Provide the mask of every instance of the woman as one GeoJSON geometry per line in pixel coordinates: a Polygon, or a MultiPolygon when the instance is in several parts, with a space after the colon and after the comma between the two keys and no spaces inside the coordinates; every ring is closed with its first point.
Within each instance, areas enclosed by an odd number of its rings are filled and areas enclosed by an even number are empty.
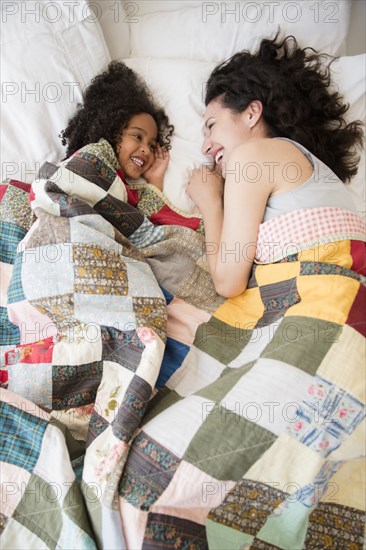
{"type": "Polygon", "coordinates": [[[205,102],[203,153],[213,158],[215,165],[214,171],[199,169],[195,171],[189,183],[189,194],[203,214],[208,250],[213,250],[208,255],[209,268],[218,293],[226,297],[235,297],[246,289],[253,261],[260,224],[278,215],[299,209],[334,206],[357,212],[344,183],[356,174],[358,159],[355,146],[361,146],[363,139],[362,123],[358,121],[347,124],[343,116],[349,107],[343,103],[340,94],[330,88],[329,66],[324,68],[325,54],[320,55],[310,48],[301,49],[292,36],[280,41],[277,36],[272,40],[263,39],[257,53],[241,52],[216,67],[208,80],[205,102]],[[240,244],[240,262],[235,251],[240,244]]]}

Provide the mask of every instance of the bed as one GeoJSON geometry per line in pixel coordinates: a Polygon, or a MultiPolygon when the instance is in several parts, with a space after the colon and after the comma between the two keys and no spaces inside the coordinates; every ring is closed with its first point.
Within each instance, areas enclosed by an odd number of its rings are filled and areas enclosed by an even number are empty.
{"type": "Polygon", "coordinates": [[[153,225],[150,220],[168,207],[175,217],[191,215],[193,207],[185,188],[191,169],[208,160],[200,153],[204,83],[216,63],[243,48],[255,48],[261,38],[277,32],[294,35],[300,43],[339,57],[333,64],[334,81],[350,105],[348,118],[365,120],[365,55],[354,34],[362,17],[363,3],[342,0],[289,2],[101,1],[2,1],[2,181],[0,199],[2,226],[1,273],[1,543],[3,548],[264,549],[364,548],[365,523],[365,201],[364,152],[358,172],[348,187],[359,208],[359,217],[341,209],[312,209],[285,214],[288,232],[283,240],[276,221],[261,225],[254,269],[245,294],[227,301],[216,293],[209,274],[202,233],[183,225],[153,225]],[[146,80],[168,113],[175,128],[169,167],[164,182],[164,196],[141,181],[132,190],[143,197],[137,211],[127,207],[107,141],[83,149],[69,162],[59,163],[65,154],[58,136],[81,98],[83,87],[113,59],[123,60],[146,80]]]}

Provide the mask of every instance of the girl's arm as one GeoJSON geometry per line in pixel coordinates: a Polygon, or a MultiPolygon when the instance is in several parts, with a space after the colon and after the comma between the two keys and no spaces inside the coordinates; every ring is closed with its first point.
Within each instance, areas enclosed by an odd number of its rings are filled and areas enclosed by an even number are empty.
{"type": "Polygon", "coordinates": [[[241,145],[233,151],[227,163],[224,196],[222,201],[222,194],[215,175],[207,176],[207,181],[199,181],[198,174],[191,180],[189,187],[189,193],[202,212],[205,228],[207,254],[210,270],[217,292],[221,295],[227,297],[233,297],[238,295],[246,289],[252,265],[255,255],[258,229],[263,217],[268,198],[274,187],[274,182],[269,178],[268,159],[273,158],[273,154],[268,143],[272,140],[254,140],[241,145]]]}

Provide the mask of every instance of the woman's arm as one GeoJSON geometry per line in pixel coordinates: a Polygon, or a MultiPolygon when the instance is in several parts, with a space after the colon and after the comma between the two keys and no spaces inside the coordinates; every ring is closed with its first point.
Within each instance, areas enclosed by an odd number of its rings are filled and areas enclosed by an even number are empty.
{"type": "Polygon", "coordinates": [[[204,220],[208,260],[210,270],[217,292],[226,297],[233,297],[238,295],[246,289],[252,265],[255,255],[258,229],[263,217],[268,198],[274,187],[274,181],[269,178],[268,159],[273,158],[273,150],[270,144],[272,140],[254,140],[241,145],[232,152],[226,167],[226,174],[224,196],[222,202],[222,192],[215,176],[207,177],[207,182],[199,181],[197,175],[190,182],[189,193],[200,209],[204,220]]]}

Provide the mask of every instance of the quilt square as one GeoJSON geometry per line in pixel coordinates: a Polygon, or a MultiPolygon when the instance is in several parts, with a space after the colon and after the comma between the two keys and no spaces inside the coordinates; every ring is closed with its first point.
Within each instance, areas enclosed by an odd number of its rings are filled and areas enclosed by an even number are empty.
{"type": "MultiPolygon", "coordinates": [[[[108,191],[114,181],[116,176],[116,172],[96,154],[84,150],[72,156],[66,165],[68,170],[74,174],[82,177],[79,179],[92,183],[96,186],[105,191],[108,191]]],[[[70,179],[72,179],[73,175],[70,175],[70,179]]]]}
{"type": "Polygon", "coordinates": [[[86,405],[95,401],[97,391],[102,377],[103,369],[103,361],[96,361],[96,362],[73,366],[71,365],[57,366],[53,366],[52,403],[52,408],[56,410],[81,406],[86,405]]]}
{"type": "Polygon", "coordinates": [[[151,386],[144,380],[138,376],[134,375],[126,391],[121,405],[118,410],[117,415],[112,423],[113,433],[117,438],[124,442],[128,442],[139,426],[146,409],[147,403],[151,396],[152,392],[151,386]]]}
{"type": "Polygon", "coordinates": [[[142,550],[155,550],[162,547],[174,550],[180,546],[183,539],[187,548],[193,548],[196,550],[208,550],[205,526],[193,522],[188,520],[168,515],[153,513],[149,513],[145,533],[142,550]]]}
{"type": "Polygon", "coordinates": [[[34,416],[7,403],[0,402],[0,413],[3,420],[0,425],[2,444],[0,448],[0,457],[1,461],[16,465],[20,468],[24,468],[28,472],[32,473],[39,456],[45,431],[48,425],[48,422],[38,417],[34,416]]]}
{"type": "Polygon", "coordinates": [[[58,500],[57,485],[47,483],[44,479],[34,474],[32,474],[26,488],[22,499],[15,510],[13,517],[16,521],[28,529],[38,537],[50,548],[56,548],[56,544],[62,529],[62,513],[58,500]]]}
{"type": "Polygon", "coordinates": [[[297,286],[301,301],[290,308],[289,314],[296,316],[300,316],[311,317],[337,324],[342,325],[346,322],[348,315],[359,289],[360,283],[352,278],[331,274],[323,277],[316,275],[310,275],[302,276],[297,279],[297,286]]]}
{"type": "Polygon", "coordinates": [[[156,384],[156,388],[160,389],[164,386],[174,373],[178,369],[180,368],[185,358],[189,352],[190,348],[186,345],[173,339],[168,337],[166,343],[163,359],[156,384]]]}
{"type": "Polygon", "coordinates": [[[156,501],[171,481],[181,460],[170,451],[148,436],[143,431],[135,438],[131,448],[119,486],[119,495],[127,502],[143,510],[147,511],[156,501]]]}
{"type": "Polygon", "coordinates": [[[362,336],[366,337],[366,322],[365,318],[366,300],[366,286],[360,285],[356,296],[354,302],[351,307],[347,318],[346,323],[354,329],[358,331],[362,336]]]}
{"type": "Polygon", "coordinates": [[[15,510],[22,498],[25,489],[31,476],[30,472],[11,463],[6,462],[2,462],[0,467],[1,473],[0,495],[1,499],[1,508],[3,517],[2,526],[0,529],[0,535],[9,517],[12,517],[15,510]]]}
{"type": "Polygon", "coordinates": [[[113,327],[101,326],[102,352],[102,360],[118,363],[135,373],[140,363],[142,353],[145,347],[137,335],[136,330],[119,330],[113,327]]]}
{"type": "Polygon", "coordinates": [[[7,223],[11,223],[27,232],[32,223],[33,213],[30,207],[29,200],[29,195],[30,185],[19,182],[15,182],[15,180],[11,180],[9,184],[5,187],[5,192],[1,199],[0,208],[0,216],[6,227],[7,223]]]}
{"type": "Polygon", "coordinates": [[[203,351],[193,346],[185,353],[184,347],[181,343],[182,349],[182,355],[185,354],[185,357],[180,367],[174,359],[173,363],[174,367],[179,366],[172,375],[167,382],[168,387],[175,390],[178,394],[184,397],[199,392],[217,380],[221,375],[225,369],[225,365],[203,351]]]}
{"type": "Polygon", "coordinates": [[[306,397],[299,405],[297,412],[299,420],[295,423],[288,427],[287,431],[292,437],[296,437],[298,440],[323,456],[327,456],[337,448],[357,427],[364,418],[364,405],[341,389],[316,375],[308,388],[306,397]]]}
{"type": "Polygon", "coordinates": [[[355,398],[365,404],[366,402],[366,387],[364,377],[359,374],[364,371],[365,364],[365,345],[364,338],[360,332],[345,324],[338,336],[338,345],[331,346],[320,365],[317,374],[335,385],[340,387],[355,398]]]}
{"type": "Polygon", "coordinates": [[[52,363],[31,364],[23,363],[19,363],[14,365],[8,365],[9,380],[8,389],[13,392],[22,395],[30,401],[49,410],[52,410],[52,363]]]}
{"type": "Polygon", "coordinates": [[[267,518],[286,498],[287,494],[280,490],[274,487],[248,479],[241,479],[227,495],[224,501],[216,508],[210,512],[208,519],[237,530],[255,536],[264,524],[267,518]]]}
{"type": "Polygon", "coordinates": [[[304,548],[325,548],[326,546],[336,548],[362,548],[364,543],[365,523],[365,516],[364,512],[350,507],[338,505],[337,503],[320,503],[310,515],[308,528],[304,544],[304,548]]]}
{"type": "Polygon", "coordinates": [[[296,284],[296,277],[288,280],[283,281],[272,284],[264,285],[259,288],[261,297],[265,310],[261,319],[259,319],[256,325],[258,327],[268,325],[273,323],[280,318],[284,316],[285,312],[294,305],[300,302],[301,300],[296,284]]]}
{"type": "Polygon", "coordinates": [[[171,406],[163,408],[160,413],[144,424],[144,431],[148,436],[157,441],[179,458],[182,458],[191,441],[204,422],[207,414],[207,410],[211,410],[216,404],[199,396],[192,396],[177,400],[176,393],[172,398],[170,393],[167,397],[168,402],[171,406]],[[170,399],[174,402],[171,403],[170,399]]]}
{"type": "Polygon", "coordinates": [[[17,247],[19,243],[23,238],[26,235],[27,231],[15,224],[10,222],[2,221],[1,226],[1,242],[0,261],[9,264],[14,264],[16,255],[17,247]]]}
{"type": "Polygon", "coordinates": [[[222,398],[220,405],[271,432],[277,435],[284,432],[299,419],[297,410],[306,395],[307,390],[313,379],[309,374],[282,362],[261,358],[255,363],[253,367],[245,372],[244,368],[234,370],[242,374],[222,398]]]}
{"type": "Polygon", "coordinates": [[[128,279],[126,265],[122,258],[117,256],[112,252],[103,250],[97,246],[73,244],[73,254],[74,284],[74,292],[91,295],[126,295],[128,292],[128,279]]]}
{"type": "Polygon", "coordinates": [[[294,366],[312,375],[314,375],[322,361],[332,346],[337,340],[342,329],[342,327],[336,323],[321,320],[317,318],[310,318],[294,316],[285,316],[280,323],[277,328],[270,343],[265,347],[260,356],[265,358],[278,360],[294,366]],[[311,347],[311,354],[307,353],[311,347]]]}
{"type": "Polygon", "coordinates": [[[11,280],[9,285],[8,292],[8,304],[12,304],[18,302],[20,302],[26,299],[23,288],[22,283],[22,273],[23,259],[24,253],[18,253],[15,258],[13,272],[11,280]]]}
{"type": "Polygon", "coordinates": [[[109,422],[102,417],[97,411],[98,407],[93,411],[90,419],[88,432],[86,444],[86,447],[89,447],[94,440],[97,439],[100,434],[102,434],[109,425],[109,422]]]}
{"type": "MultiPolygon", "coordinates": [[[[58,250],[58,247],[51,246],[57,244],[66,246],[64,243],[70,243],[70,222],[68,219],[52,216],[48,216],[46,223],[38,222],[36,230],[30,234],[25,243],[25,250],[45,246],[45,250],[39,253],[40,258],[53,263],[59,255],[51,252],[55,249],[58,250]],[[50,250],[49,254],[47,248],[49,247],[50,250]]],[[[69,249],[72,247],[68,244],[69,249]]]]}
{"type": "Polygon", "coordinates": [[[156,298],[143,297],[132,297],[133,305],[133,309],[136,319],[137,328],[149,327],[155,331],[163,342],[166,342],[166,334],[167,320],[166,303],[164,298],[154,297],[156,298]]]}
{"type": "Polygon", "coordinates": [[[257,323],[262,317],[265,309],[262,300],[259,287],[254,287],[247,290],[237,297],[226,300],[223,305],[218,308],[214,313],[214,317],[231,326],[247,330],[251,330],[255,327],[257,323]]]}
{"type": "Polygon", "coordinates": [[[70,243],[55,243],[31,249],[30,247],[24,251],[22,273],[22,282],[24,293],[29,301],[34,300],[73,293],[73,280],[72,251],[70,243]]]}
{"type": "Polygon", "coordinates": [[[50,318],[57,328],[58,332],[62,333],[66,329],[78,326],[79,322],[75,319],[74,312],[74,296],[72,293],[61,295],[53,296],[31,300],[30,303],[42,314],[50,318]]]}
{"type": "Polygon", "coordinates": [[[237,481],[273,443],[276,438],[271,432],[220,406],[215,405],[212,409],[205,409],[210,411],[197,431],[183,456],[184,460],[191,463],[216,479],[237,481]]]}
{"type": "Polygon", "coordinates": [[[144,220],[143,214],[133,207],[110,195],[107,196],[95,204],[94,207],[95,211],[108,221],[119,231],[126,237],[128,237],[134,233],[142,224],[144,220]]]}
{"type": "Polygon", "coordinates": [[[194,346],[209,355],[220,361],[223,365],[227,365],[235,359],[242,351],[249,342],[253,332],[253,326],[245,328],[238,321],[235,326],[222,321],[214,315],[208,322],[200,325],[197,330],[194,342],[194,346]]]}

